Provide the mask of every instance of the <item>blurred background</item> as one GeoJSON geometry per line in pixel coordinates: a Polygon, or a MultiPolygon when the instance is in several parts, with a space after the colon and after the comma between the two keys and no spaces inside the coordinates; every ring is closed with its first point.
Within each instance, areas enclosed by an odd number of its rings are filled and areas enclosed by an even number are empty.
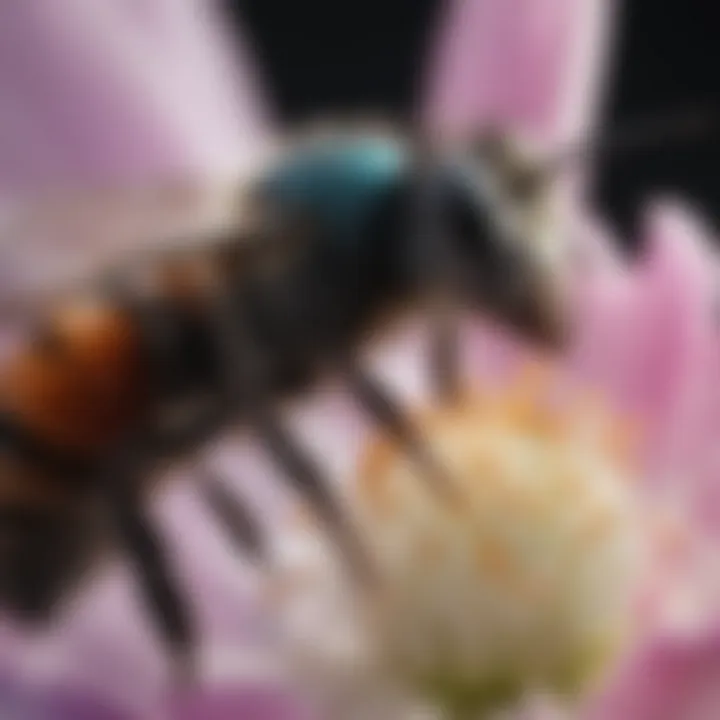
{"type": "MultiPolygon", "coordinates": [[[[425,59],[442,0],[351,0],[344,2],[321,0],[225,0],[233,16],[249,29],[270,93],[282,120],[290,123],[324,111],[374,108],[396,114],[408,113],[415,99],[419,57],[425,59]]],[[[603,126],[608,127],[642,116],[651,116],[695,105],[720,106],[720,44],[713,0],[625,0],[622,4],[608,98],[603,113],[603,126]]],[[[637,212],[646,197],[669,191],[692,198],[716,228],[720,228],[720,132],[716,137],[680,146],[662,148],[601,162],[595,182],[595,198],[627,246],[634,247],[637,212]]]]}

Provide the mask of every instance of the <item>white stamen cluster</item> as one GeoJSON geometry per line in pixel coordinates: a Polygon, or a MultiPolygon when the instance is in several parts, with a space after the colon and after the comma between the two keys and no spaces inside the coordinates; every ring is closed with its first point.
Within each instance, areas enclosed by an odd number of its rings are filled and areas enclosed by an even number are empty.
{"type": "Polygon", "coordinates": [[[381,576],[380,585],[359,599],[358,634],[370,640],[384,676],[426,698],[455,717],[477,716],[536,690],[575,694],[601,669],[627,633],[641,555],[640,533],[630,480],[617,457],[613,428],[587,409],[546,410],[536,398],[517,387],[500,398],[469,399],[419,419],[437,456],[444,462],[453,480],[453,493],[445,500],[434,493],[406,455],[383,439],[371,446],[362,465],[355,499],[359,525],[381,576]]]}

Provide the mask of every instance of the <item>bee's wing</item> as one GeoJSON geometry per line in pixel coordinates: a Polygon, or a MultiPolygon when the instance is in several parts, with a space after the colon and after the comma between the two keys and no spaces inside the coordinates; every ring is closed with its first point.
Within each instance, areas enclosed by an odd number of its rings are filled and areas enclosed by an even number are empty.
{"type": "Polygon", "coordinates": [[[46,296],[146,252],[200,243],[250,224],[252,212],[246,192],[246,181],[236,177],[201,181],[171,181],[146,186],[103,188],[60,193],[55,196],[16,202],[0,210],[0,315],[9,318],[20,315],[43,301],[46,296]]]}

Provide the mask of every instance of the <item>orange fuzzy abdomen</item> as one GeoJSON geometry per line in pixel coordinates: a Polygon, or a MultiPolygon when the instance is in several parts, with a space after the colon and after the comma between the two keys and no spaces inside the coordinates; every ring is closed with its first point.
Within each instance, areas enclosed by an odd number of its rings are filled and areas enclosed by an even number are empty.
{"type": "Polygon", "coordinates": [[[82,300],[65,306],[52,316],[41,338],[24,349],[8,364],[0,376],[0,406],[38,439],[52,446],[90,457],[94,457],[106,450],[134,423],[141,417],[147,398],[146,369],[143,365],[139,335],[131,317],[115,307],[93,300],[82,300]]]}

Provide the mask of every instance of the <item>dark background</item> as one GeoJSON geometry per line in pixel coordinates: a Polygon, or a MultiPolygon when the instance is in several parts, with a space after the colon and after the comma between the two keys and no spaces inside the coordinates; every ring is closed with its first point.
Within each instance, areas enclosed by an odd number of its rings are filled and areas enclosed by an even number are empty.
{"type": "MultiPolygon", "coordinates": [[[[289,123],[326,111],[349,111],[356,108],[402,114],[409,111],[415,99],[415,79],[422,70],[435,23],[443,7],[440,0],[226,0],[236,18],[241,18],[251,37],[279,117],[289,123]]],[[[696,104],[717,106],[720,98],[720,39],[712,0],[623,0],[621,9],[609,97],[602,120],[606,128],[640,116],[653,116],[696,104]]],[[[635,243],[637,211],[646,197],[665,191],[680,191],[699,205],[716,228],[720,229],[720,125],[714,137],[609,160],[599,164],[595,185],[595,199],[625,241],[635,243]]]]}

